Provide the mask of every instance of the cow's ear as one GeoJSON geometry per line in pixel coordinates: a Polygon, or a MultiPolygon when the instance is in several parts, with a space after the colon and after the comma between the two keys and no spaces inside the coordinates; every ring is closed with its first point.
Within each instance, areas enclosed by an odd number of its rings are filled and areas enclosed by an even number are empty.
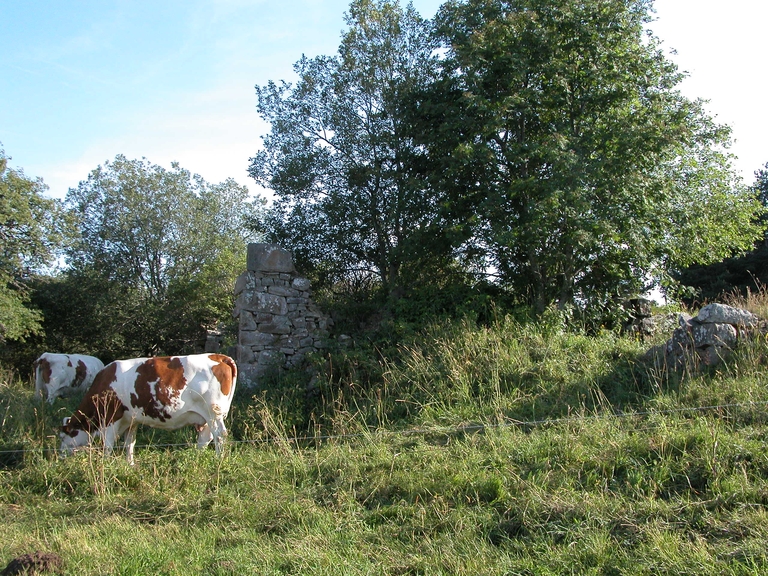
{"type": "Polygon", "coordinates": [[[63,422],[63,427],[67,427],[69,423],[70,419],[70,417],[64,417],[63,422]]]}

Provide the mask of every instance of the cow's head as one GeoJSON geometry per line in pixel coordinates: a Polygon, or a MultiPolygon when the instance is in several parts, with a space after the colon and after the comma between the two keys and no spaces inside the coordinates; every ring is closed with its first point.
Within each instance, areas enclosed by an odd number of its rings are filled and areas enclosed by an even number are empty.
{"type": "Polygon", "coordinates": [[[76,429],[70,426],[70,417],[64,418],[62,428],[60,433],[61,443],[60,452],[61,456],[65,457],[70,455],[79,448],[89,445],[92,439],[91,435],[82,429],[76,429]]]}

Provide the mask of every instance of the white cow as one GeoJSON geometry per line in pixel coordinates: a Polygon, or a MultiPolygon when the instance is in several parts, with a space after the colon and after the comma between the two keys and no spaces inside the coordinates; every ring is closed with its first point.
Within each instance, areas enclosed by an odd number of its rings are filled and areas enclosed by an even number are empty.
{"type": "Polygon", "coordinates": [[[172,430],[188,425],[195,426],[198,432],[197,446],[202,449],[214,440],[217,454],[221,454],[226,431],[224,420],[229,411],[236,384],[237,366],[230,357],[219,354],[199,354],[187,356],[157,357],[115,361],[105,367],[99,374],[72,417],[65,419],[61,434],[61,453],[66,456],[78,448],[90,444],[94,436],[102,436],[105,454],[110,454],[117,439],[125,432],[126,455],[129,463],[133,463],[136,426],[142,424],[157,428],[172,430]]]}
{"type": "Polygon", "coordinates": [[[64,396],[87,389],[92,383],[95,376],[104,366],[102,361],[92,356],[72,354],[43,353],[33,364],[35,376],[35,397],[41,399],[46,392],[48,402],[52,404],[57,396],[64,396]]]}

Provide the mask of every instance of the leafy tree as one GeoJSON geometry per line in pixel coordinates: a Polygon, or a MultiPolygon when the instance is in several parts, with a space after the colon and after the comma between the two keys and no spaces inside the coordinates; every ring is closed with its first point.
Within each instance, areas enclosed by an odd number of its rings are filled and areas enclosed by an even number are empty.
{"type": "MultiPolygon", "coordinates": [[[[755,182],[752,187],[757,194],[759,200],[764,206],[768,207],[768,163],[766,163],[764,167],[754,172],[755,178],[755,182]]],[[[768,217],[764,214],[762,218],[763,224],[768,224],[768,217]]]]}
{"type": "Polygon", "coordinates": [[[143,160],[129,160],[119,154],[115,160],[97,168],[75,189],[70,189],[66,201],[79,223],[81,236],[68,253],[68,281],[58,284],[58,290],[70,291],[73,282],[83,287],[80,303],[88,313],[88,323],[99,327],[91,335],[101,334],[113,347],[112,352],[129,355],[185,352],[204,336],[204,330],[230,318],[233,302],[233,287],[236,276],[244,270],[247,244],[252,236],[245,222],[259,218],[260,200],[249,201],[247,189],[230,179],[220,184],[212,184],[173,163],[171,171],[143,160]]]}
{"type": "Polygon", "coordinates": [[[41,312],[30,305],[28,281],[33,274],[54,263],[58,251],[66,237],[68,223],[60,202],[44,196],[47,187],[41,179],[32,179],[24,175],[23,170],[9,168],[6,153],[0,147],[0,342],[7,340],[22,340],[40,330],[42,318],[41,312]]]}
{"type": "MultiPolygon", "coordinates": [[[[745,296],[748,289],[753,292],[766,289],[768,285],[768,217],[765,212],[760,219],[760,225],[763,229],[763,236],[755,244],[752,250],[745,255],[728,258],[707,265],[695,264],[678,271],[674,274],[680,285],[679,292],[683,299],[693,304],[716,300],[725,294],[738,292],[745,296]]],[[[768,208],[768,164],[762,169],[755,171],[755,181],[751,187],[764,208],[768,208]]]]}
{"type": "Polygon", "coordinates": [[[332,281],[365,282],[365,278],[375,277],[388,295],[402,293],[403,277],[418,273],[427,255],[436,258],[449,254],[451,246],[440,239],[436,195],[415,175],[421,152],[408,133],[402,110],[404,95],[431,82],[435,63],[429,23],[421,19],[410,4],[404,9],[391,0],[353,0],[346,18],[349,29],[344,33],[337,56],[304,57],[293,66],[298,77],[296,84],[270,82],[264,87],[256,87],[259,114],[271,124],[271,131],[263,140],[263,148],[251,159],[250,174],[256,181],[274,191],[276,199],[268,227],[273,240],[291,247],[299,264],[332,281]]]}
{"type": "Polygon", "coordinates": [[[645,290],[649,278],[664,280],[674,267],[716,260],[750,246],[759,230],[753,222],[758,206],[752,194],[737,183],[727,153],[729,129],[714,124],[704,111],[702,102],[685,99],[676,88],[683,77],[661,51],[658,40],[644,29],[650,20],[652,0],[451,0],[442,7],[435,21],[447,51],[441,78],[421,98],[414,116],[433,164],[431,171],[456,218],[472,229],[473,241],[465,243],[482,254],[486,268],[497,273],[501,283],[539,311],[553,304],[563,307],[579,302],[597,306],[645,290]]]}

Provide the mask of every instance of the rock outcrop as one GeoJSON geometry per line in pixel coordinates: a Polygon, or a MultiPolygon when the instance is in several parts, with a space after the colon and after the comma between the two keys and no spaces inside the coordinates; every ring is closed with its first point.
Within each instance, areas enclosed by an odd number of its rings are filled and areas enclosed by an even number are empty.
{"type": "MultiPolygon", "coordinates": [[[[747,311],[722,304],[711,304],[702,308],[696,317],[681,313],[678,319],[679,325],[663,348],[663,358],[668,368],[679,369],[685,367],[713,366],[719,364],[734,349],[740,338],[759,326],[760,321],[757,316],[747,311]]],[[[658,358],[660,350],[656,350],[658,358]]]]}

